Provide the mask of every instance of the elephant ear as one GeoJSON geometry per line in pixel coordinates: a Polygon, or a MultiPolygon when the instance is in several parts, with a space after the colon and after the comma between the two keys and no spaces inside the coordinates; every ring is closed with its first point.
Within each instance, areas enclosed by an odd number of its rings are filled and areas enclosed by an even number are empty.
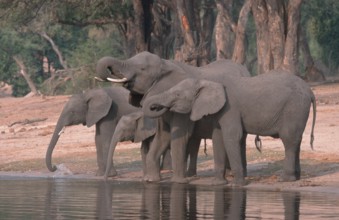
{"type": "Polygon", "coordinates": [[[86,116],[86,123],[87,127],[90,127],[95,124],[109,113],[110,109],[112,106],[112,101],[113,101],[110,96],[106,93],[104,89],[101,89],[97,90],[92,90],[89,92],[85,94],[85,97],[87,102],[88,110],[86,116]]]}
{"type": "Polygon", "coordinates": [[[192,121],[196,121],[200,119],[204,116],[217,113],[226,103],[226,94],[224,86],[222,84],[210,81],[204,80],[199,80],[199,91],[193,103],[190,118],[192,121]]]}
{"type": "Polygon", "coordinates": [[[134,142],[140,142],[150,137],[155,135],[157,126],[157,122],[156,119],[145,117],[144,118],[143,114],[140,114],[138,118],[136,118],[136,127],[135,131],[134,142]]]}

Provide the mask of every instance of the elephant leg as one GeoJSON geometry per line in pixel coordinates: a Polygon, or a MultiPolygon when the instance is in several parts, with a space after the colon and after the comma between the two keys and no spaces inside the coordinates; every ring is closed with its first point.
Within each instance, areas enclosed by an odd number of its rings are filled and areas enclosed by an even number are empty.
{"type": "Polygon", "coordinates": [[[196,176],[197,174],[197,161],[201,139],[193,136],[191,136],[188,143],[186,157],[186,163],[189,156],[189,164],[187,172],[187,176],[190,177],[196,176]]]}
{"type": "Polygon", "coordinates": [[[146,155],[146,167],[144,171],[144,175],[143,180],[147,182],[156,182],[160,181],[160,158],[161,154],[159,153],[160,147],[157,135],[156,134],[152,142],[150,143],[149,150],[146,155]]]}
{"type": "Polygon", "coordinates": [[[172,161],[171,157],[170,150],[168,147],[168,150],[167,148],[163,154],[162,153],[162,158],[161,169],[164,170],[172,170],[171,159],[172,161]]]}
{"type": "Polygon", "coordinates": [[[171,153],[172,159],[173,175],[171,181],[178,183],[186,183],[189,181],[185,178],[186,176],[186,165],[185,161],[186,153],[186,147],[188,143],[189,137],[193,129],[193,124],[190,120],[188,114],[173,114],[171,125],[171,153]]]}
{"type": "Polygon", "coordinates": [[[170,134],[168,130],[164,128],[164,124],[160,119],[159,121],[157,131],[151,143],[150,144],[148,153],[147,151],[146,160],[146,170],[144,174],[144,181],[151,182],[161,181],[160,180],[160,159],[161,155],[165,152],[165,150],[169,148],[170,142],[170,134]]]}
{"type": "Polygon", "coordinates": [[[146,159],[148,151],[149,151],[150,143],[151,141],[149,140],[153,138],[149,138],[147,139],[143,141],[142,140],[141,147],[141,155],[142,163],[143,171],[144,175],[145,175],[147,167],[146,166],[146,159]]]}
{"type": "Polygon", "coordinates": [[[241,141],[241,156],[243,169],[244,177],[248,176],[247,175],[247,165],[246,150],[246,143],[247,133],[243,133],[243,135],[241,141]]]}
{"type": "Polygon", "coordinates": [[[300,166],[300,147],[302,137],[299,138],[294,140],[290,138],[282,138],[282,140],[285,148],[284,169],[281,179],[283,181],[292,181],[299,180],[300,178],[300,171],[301,173],[300,166]]]}
{"type": "MultiPolygon", "coordinates": [[[[103,153],[104,155],[103,149],[103,145],[102,141],[98,135],[96,133],[95,138],[96,152],[97,160],[98,170],[97,168],[96,176],[103,176],[105,172],[106,166],[106,164],[103,158],[103,153]]],[[[96,130],[97,132],[97,129],[96,130]]]]}
{"type": "MultiPolygon", "coordinates": [[[[244,171],[244,175],[247,176],[247,167],[246,150],[246,140],[247,134],[244,134],[244,135],[241,141],[241,160],[243,165],[244,171]]],[[[222,145],[220,149],[222,149],[224,150],[226,155],[225,162],[225,170],[226,176],[234,175],[233,174],[231,168],[230,160],[228,158],[228,154],[227,156],[226,151],[224,147],[224,146],[223,142],[222,145]]]]}
{"type": "Polygon", "coordinates": [[[213,131],[212,137],[213,145],[214,166],[215,172],[215,178],[213,181],[213,185],[222,185],[227,184],[227,180],[225,179],[225,175],[227,164],[229,165],[228,156],[227,158],[226,152],[223,141],[222,133],[220,129],[216,127],[213,131]]]}
{"type": "Polygon", "coordinates": [[[245,185],[245,176],[244,172],[245,168],[243,167],[244,163],[242,150],[241,148],[243,136],[243,131],[240,120],[240,117],[237,117],[231,113],[226,114],[224,118],[221,119],[220,124],[222,132],[223,139],[228,157],[229,159],[232,171],[234,174],[234,180],[232,185],[239,186],[245,185]]]}

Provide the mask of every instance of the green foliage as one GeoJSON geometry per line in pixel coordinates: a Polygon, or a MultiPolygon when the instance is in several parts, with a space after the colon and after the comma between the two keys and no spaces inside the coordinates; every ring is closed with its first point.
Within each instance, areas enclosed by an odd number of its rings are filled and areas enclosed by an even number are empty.
{"type": "MultiPolygon", "coordinates": [[[[0,60],[0,80],[12,85],[15,97],[25,95],[29,90],[27,84],[19,72],[19,68],[12,56],[19,56],[23,61],[27,71],[33,81],[41,92],[47,94],[68,94],[92,88],[98,85],[93,79],[95,62],[102,56],[111,56],[123,58],[126,50],[121,32],[128,30],[126,24],[121,21],[133,20],[133,0],[127,0],[37,0],[24,1],[20,0],[0,0],[0,60]],[[64,69],[55,50],[49,41],[40,36],[42,32],[47,33],[59,50],[67,64],[68,68],[64,69]],[[52,71],[46,72],[43,65],[43,60],[47,58],[52,71]]],[[[308,39],[312,55],[317,59],[321,60],[333,69],[338,68],[339,50],[339,2],[335,0],[308,0],[303,2],[302,11],[302,26],[307,28],[308,39]]],[[[246,42],[247,48],[246,55],[247,65],[251,70],[251,72],[255,72],[256,46],[255,25],[250,15],[246,29],[246,42]]],[[[244,1],[233,1],[232,16],[235,22],[244,1]]],[[[212,43],[211,52],[215,52],[212,43]]]]}
{"type": "Polygon", "coordinates": [[[39,41],[39,37],[35,34],[28,32],[18,32],[13,29],[8,28],[4,28],[0,30],[0,55],[3,59],[0,65],[0,80],[5,82],[13,86],[13,96],[20,96],[24,95],[29,92],[28,86],[27,85],[22,77],[19,73],[19,69],[13,58],[15,56],[20,55],[20,57],[24,57],[25,63],[24,63],[27,67],[26,71],[27,71],[29,75],[36,75],[33,79],[34,82],[41,83],[44,79],[39,70],[41,63],[37,59],[40,55],[41,51],[43,48],[43,44],[39,41]]]}
{"type": "Polygon", "coordinates": [[[333,70],[339,67],[339,62],[338,64],[339,56],[339,25],[338,27],[339,19],[339,2],[336,0],[330,0],[322,1],[314,0],[304,1],[302,13],[303,17],[303,23],[306,23],[308,31],[311,51],[313,55],[317,58],[322,60],[329,67],[333,70]]]}
{"type": "Polygon", "coordinates": [[[118,0],[112,1],[102,0],[98,1],[84,0],[65,0],[59,1],[47,0],[33,0],[29,1],[11,0],[13,1],[0,0],[0,15],[2,19],[0,23],[0,57],[2,61],[0,64],[0,80],[13,85],[14,96],[22,96],[29,92],[28,85],[19,73],[19,69],[16,63],[14,62],[13,57],[19,55],[23,61],[30,77],[42,93],[49,94],[55,94],[72,93],[96,86],[93,80],[94,68],[94,64],[100,57],[109,55],[112,56],[121,57],[123,53],[121,38],[115,28],[112,28],[114,21],[120,19],[124,19],[132,15],[133,8],[131,2],[118,0]],[[61,65],[57,54],[50,42],[39,35],[43,32],[48,34],[62,55],[68,66],[65,71],[61,65]],[[43,65],[43,59],[48,58],[49,66],[54,70],[49,73],[44,72],[43,65]],[[89,23],[93,21],[111,24],[99,28],[89,23]]]}

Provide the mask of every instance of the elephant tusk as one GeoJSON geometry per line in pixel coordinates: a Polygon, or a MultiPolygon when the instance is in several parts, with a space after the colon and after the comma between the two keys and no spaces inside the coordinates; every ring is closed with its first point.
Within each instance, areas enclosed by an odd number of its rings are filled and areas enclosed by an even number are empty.
{"type": "Polygon", "coordinates": [[[59,137],[63,132],[64,134],[64,132],[66,128],[65,125],[60,132],[58,133],[59,137]]]}
{"type": "Polygon", "coordinates": [[[103,79],[98,77],[94,77],[94,79],[101,82],[105,82],[105,80],[103,80],[103,79]]]}
{"type": "Polygon", "coordinates": [[[109,78],[108,76],[107,80],[114,83],[123,83],[128,81],[128,79],[127,78],[117,79],[109,78]]]}

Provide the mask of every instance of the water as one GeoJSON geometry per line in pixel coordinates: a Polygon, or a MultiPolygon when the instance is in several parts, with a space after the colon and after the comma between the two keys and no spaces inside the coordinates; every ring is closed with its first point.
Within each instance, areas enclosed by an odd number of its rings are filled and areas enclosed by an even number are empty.
{"type": "Polygon", "coordinates": [[[35,219],[131,219],[226,219],[326,219],[339,219],[339,194],[304,192],[282,192],[233,189],[225,187],[199,186],[174,184],[145,184],[138,182],[109,182],[90,180],[52,179],[0,178],[0,219],[35,219]]]}

